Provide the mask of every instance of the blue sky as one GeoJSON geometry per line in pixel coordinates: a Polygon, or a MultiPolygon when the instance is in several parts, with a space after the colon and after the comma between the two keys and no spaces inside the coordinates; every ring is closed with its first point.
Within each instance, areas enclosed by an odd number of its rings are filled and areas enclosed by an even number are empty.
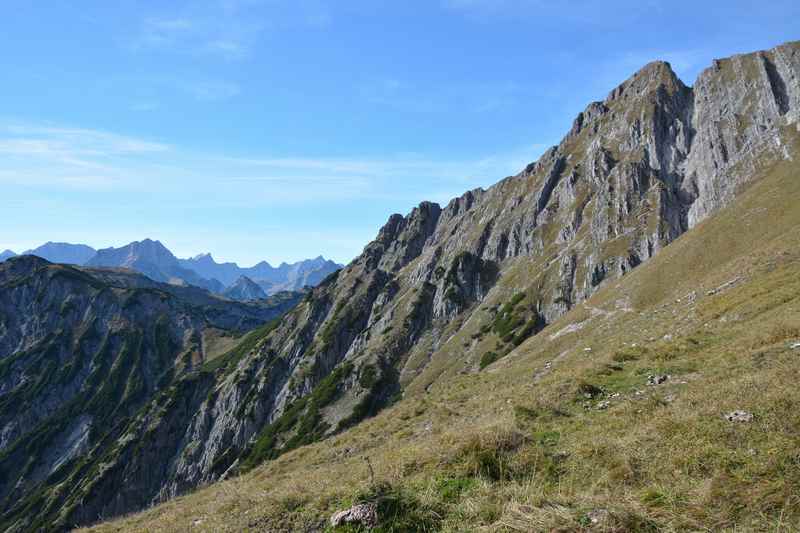
{"type": "Polygon", "coordinates": [[[275,263],[320,255],[345,263],[358,254],[392,212],[404,213],[424,199],[444,202],[466,190],[491,183],[516,172],[561,138],[577,113],[652,59],[666,59],[689,85],[712,58],[762,49],[799,37],[800,3],[793,1],[754,2],[473,0],[259,0],[133,1],[4,0],[0,22],[0,211],[3,215],[0,247],[20,251],[48,240],[81,242],[102,248],[148,237],[160,239],[181,257],[209,251],[218,259],[251,264],[263,258],[275,263]]]}

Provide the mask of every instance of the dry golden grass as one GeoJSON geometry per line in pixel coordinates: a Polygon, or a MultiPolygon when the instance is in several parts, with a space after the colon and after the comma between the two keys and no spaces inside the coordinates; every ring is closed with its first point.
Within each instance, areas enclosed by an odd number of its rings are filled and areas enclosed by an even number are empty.
{"type": "Polygon", "coordinates": [[[382,506],[385,531],[800,531],[800,349],[791,348],[800,338],[800,184],[795,167],[785,163],[752,187],[737,204],[689,233],[619,282],[613,283],[483,372],[445,378],[427,393],[417,393],[345,433],[288,454],[241,477],[219,483],[141,513],[97,526],[90,531],[305,531],[324,529],[329,515],[359,499],[376,499],[382,506]],[[723,415],[738,408],[755,415],[751,423],[731,423],[723,415]],[[671,377],[661,386],[646,385],[650,374],[667,374],[671,377]],[[587,399],[582,382],[603,391],[587,399]],[[564,327],[584,321],[584,328],[571,332],[564,327]],[[714,295],[707,292],[735,280],[714,295]]]}

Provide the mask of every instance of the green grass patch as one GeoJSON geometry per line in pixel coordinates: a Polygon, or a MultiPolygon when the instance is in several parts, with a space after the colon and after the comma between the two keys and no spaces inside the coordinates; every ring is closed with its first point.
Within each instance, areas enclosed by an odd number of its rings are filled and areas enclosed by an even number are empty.
{"type": "Polygon", "coordinates": [[[204,362],[199,371],[213,373],[220,369],[227,371],[232,370],[240,360],[255,349],[261,340],[267,337],[281,323],[281,319],[277,318],[250,332],[245,335],[238,345],[226,353],[212,360],[204,362]]]}
{"type": "Polygon", "coordinates": [[[493,351],[486,351],[482,356],[479,363],[481,371],[488,366],[501,358],[501,357],[497,352],[493,351]]]}

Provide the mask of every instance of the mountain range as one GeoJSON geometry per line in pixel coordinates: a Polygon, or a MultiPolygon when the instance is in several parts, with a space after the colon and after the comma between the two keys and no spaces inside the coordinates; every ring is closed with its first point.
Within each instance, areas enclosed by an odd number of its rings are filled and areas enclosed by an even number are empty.
{"type": "MultiPolygon", "coordinates": [[[[36,248],[24,251],[21,255],[35,255],[51,262],[80,265],[84,264],[95,255],[96,251],[88,245],[52,242],[48,242],[43,245],[36,248]]],[[[0,262],[12,257],[14,257],[18,254],[10,250],[5,250],[0,255],[0,262]]]]}
{"type": "MultiPolygon", "coordinates": [[[[11,258],[0,265],[0,526],[9,531],[64,530],[131,513],[186,495],[156,508],[94,528],[98,530],[317,531],[369,530],[377,523],[387,531],[485,530],[536,531],[780,530],[799,523],[797,350],[800,346],[800,262],[797,227],[800,222],[800,41],[715,61],[688,87],[664,61],[649,63],[578,115],[561,142],[514,176],[455,198],[444,206],[424,201],[406,215],[394,214],[353,262],[329,274],[311,290],[274,308],[217,298],[200,289],[158,283],[126,271],[54,265],[33,257],[11,258]],[[200,292],[206,300],[196,301],[175,291],[200,292]]],[[[131,262],[127,253],[110,251],[108,263],[131,262]]],[[[254,280],[235,278],[245,293],[254,280]]],[[[153,275],[174,275],[160,267],[153,275]]]]}
{"type": "MultiPolygon", "coordinates": [[[[35,249],[25,251],[22,255],[34,255],[55,263],[94,266],[128,268],[144,274],[156,281],[175,284],[187,284],[197,286],[222,295],[228,288],[232,288],[241,277],[246,277],[257,284],[265,295],[275,294],[282,291],[294,291],[317,284],[328,275],[343,266],[321,257],[297,262],[292,264],[282,263],[276,268],[263,261],[252,267],[242,268],[234,263],[216,263],[210,254],[202,254],[190,259],[179,259],[158,240],[144,239],[119,248],[94,249],[86,245],[49,242],[35,249]]],[[[0,261],[17,255],[10,250],[0,253],[0,261]]],[[[239,294],[237,290],[229,290],[228,296],[239,294]]]]}
{"type": "Polygon", "coordinates": [[[319,256],[315,258],[289,264],[283,262],[277,267],[273,267],[268,263],[263,261],[252,267],[240,267],[234,263],[217,263],[210,254],[202,254],[190,259],[179,259],[181,266],[187,268],[208,279],[214,279],[220,281],[224,286],[229,287],[235,283],[243,276],[248,278],[256,283],[268,294],[283,290],[297,290],[303,287],[316,285],[328,275],[344,266],[319,256]]]}

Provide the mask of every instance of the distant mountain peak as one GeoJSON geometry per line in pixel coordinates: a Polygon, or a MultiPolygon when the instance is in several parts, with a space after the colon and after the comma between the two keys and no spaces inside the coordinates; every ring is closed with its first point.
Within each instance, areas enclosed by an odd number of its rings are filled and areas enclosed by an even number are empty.
{"type": "Polygon", "coordinates": [[[190,269],[183,267],[171,251],[159,241],[147,238],[141,241],[135,241],[118,248],[112,247],[100,250],[96,254],[86,265],[100,267],[118,267],[127,268],[138,271],[153,280],[173,284],[191,284],[215,292],[219,292],[224,288],[219,281],[206,279],[190,269]]]}
{"type": "Polygon", "coordinates": [[[134,241],[127,246],[144,246],[156,249],[170,251],[166,247],[161,241],[148,238],[141,241],[134,241]]]}
{"type": "Polygon", "coordinates": [[[53,263],[58,263],[82,265],[88,262],[96,253],[95,249],[84,244],[78,244],[48,241],[44,244],[34,249],[24,251],[22,255],[34,255],[45,259],[53,263]]]}
{"type": "Polygon", "coordinates": [[[260,286],[247,276],[241,275],[234,284],[223,292],[223,295],[232,299],[245,301],[263,299],[267,297],[266,293],[260,286]]]}

